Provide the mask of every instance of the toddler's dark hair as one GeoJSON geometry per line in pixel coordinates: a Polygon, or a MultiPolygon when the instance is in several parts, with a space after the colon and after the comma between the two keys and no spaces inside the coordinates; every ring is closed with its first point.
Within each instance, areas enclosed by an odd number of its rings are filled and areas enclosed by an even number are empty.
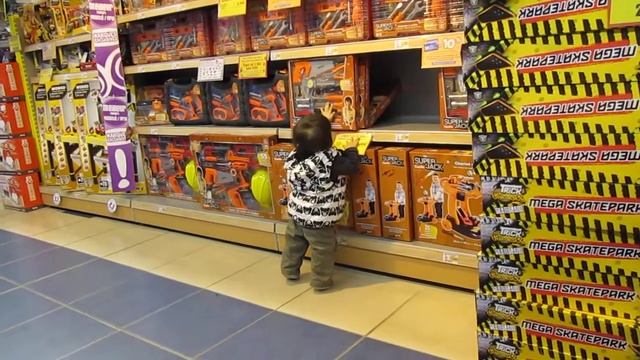
{"type": "Polygon", "coordinates": [[[332,146],[331,123],[323,115],[315,113],[304,117],[294,126],[293,133],[293,143],[296,149],[296,159],[303,160],[311,156],[317,152],[325,150],[332,146]]]}

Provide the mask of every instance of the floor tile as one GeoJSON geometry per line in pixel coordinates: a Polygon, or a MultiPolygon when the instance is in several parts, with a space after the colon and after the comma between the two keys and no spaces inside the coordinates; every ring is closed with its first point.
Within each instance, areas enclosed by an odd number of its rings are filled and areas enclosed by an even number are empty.
{"type": "Polygon", "coordinates": [[[387,360],[391,359],[398,360],[437,360],[441,358],[433,356],[379,341],[370,339],[365,339],[344,356],[339,359],[342,360],[387,360]]]}
{"type": "Polygon", "coordinates": [[[134,275],[130,281],[111,287],[73,303],[72,307],[108,322],[117,326],[124,326],[185,296],[199,290],[188,285],[150,274],[134,275]]]}
{"type": "Polygon", "coordinates": [[[0,335],[0,349],[2,349],[2,357],[6,359],[19,360],[30,360],[34,359],[43,360],[55,359],[108,334],[112,329],[101,324],[72,310],[63,308],[16,327],[0,335]]]}
{"type": "Polygon", "coordinates": [[[19,283],[26,283],[63,270],[89,261],[95,258],[76,251],[60,248],[55,248],[53,249],[0,267],[0,276],[19,283]]]}
{"type": "Polygon", "coordinates": [[[31,236],[65,226],[87,219],[83,217],[51,209],[42,209],[29,213],[22,213],[3,222],[2,227],[3,229],[24,235],[31,236]]]}
{"type": "Polygon", "coordinates": [[[211,350],[202,356],[202,359],[221,360],[247,359],[310,360],[316,360],[334,359],[360,338],[354,334],[280,313],[273,313],[260,321],[211,350]]]}
{"type": "Polygon", "coordinates": [[[109,219],[95,217],[80,221],[76,223],[49,231],[35,235],[34,238],[54,244],[59,245],[65,245],[96,235],[112,230],[117,227],[130,226],[126,223],[109,219]]]}
{"type": "Polygon", "coordinates": [[[127,224],[121,227],[66,245],[70,248],[96,256],[107,256],[114,253],[151,239],[163,234],[163,231],[141,226],[131,226],[127,224]]]}
{"type": "Polygon", "coordinates": [[[319,322],[348,331],[364,335],[373,329],[405,302],[422,289],[422,285],[379,275],[367,274],[352,270],[342,268],[337,270],[334,277],[335,287],[328,291],[320,293],[309,290],[282,307],[280,311],[314,321],[319,322]]]}
{"type": "Polygon", "coordinates": [[[2,279],[0,279],[0,293],[6,292],[7,291],[15,287],[15,285],[9,282],[2,279]]]}
{"type": "Polygon", "coordinates": [[[0,245],[2,245],[12,241],[30,239],[29,237],[11,232],[3,230],[0,230],[0,245]]]}
{"type": "Polygon", "coordinates": [[[235,273],[267,257],[270,254],[264,251],[211,241],[211,244],[191,254],[175,260],[158,268],[154,269],[154,273],[199,287],[207,287],[218,281],[235,273]]]}
{"type": "MultiPolygon", "coordinates": [[[[3,313],[0,317],[0,332],[10,327],[33,318],[60,306],[44,298],[24,289],[16,289],[0,295],[0,313],[3,313]]],[[[5,335],[0,335],[1,338],[5,335]]]]}
{"type": "Polygon", "coordinates": [[[157,237],[111,255],[107,257],[109,260],[144,270],[149,270],[165,264],[171,261],[191,253],[210,244],[212,240],[207,240],[203,238],[177,233],[169,233],[157,237]]]}
{"type": "Polygon", "coordinates": [[[28,239],[22,239],[24,240],[10,242],[0,246],[0,266],[1,266],[15,260],[25,258],[37,254],[46,250],[54,249],[54,246],[40,241],[28,239]]]}
{"type": "Polygon", "coordinates": [[[181,358],[154,346],[123,333],[119,332],[86,347],[81,350],[63,358],[65,360],[158,360],[172,360],[181,358]]]}
{"type": "Polygon", "coordinates": [[[186,355],[195,356],[268,313],[267,309],[211,292],[205,291],[183,300],[131,326],[127,330],[186,355]]]}
{"type": "Polygon", "coordinates": [[[446,289],[435,286],[425,286],[426,289],[413,298],[370,334],[371,338],[410,348],[448,359],[468,359],[477,358],[475,299],[472,293],[446,289]]]}
{"type": "MultiPolygon", "coordinates": [[[[277,308],[309,289],[309,280],[308,276],[303,276],[301,280],[296,282],[287,282],[280,272],[280,255],[269,255],[267,258],[215,284],[209,288],[210,290],[273,309],[277,308]]],[[[306,261],[302,268],[303,272],[308,272],[309,265],[306,261]]]]}
{"type": "Polygon", "coordinates": [[[105,260],[99,259],[98,260],[88,263],[76,268],[70,269],[55,275],[31,284],[27,286],[33,289],[59,301],[69,303],[82,297],[124,282],[136,276],[143,274],[140,271],[105,260]]]}

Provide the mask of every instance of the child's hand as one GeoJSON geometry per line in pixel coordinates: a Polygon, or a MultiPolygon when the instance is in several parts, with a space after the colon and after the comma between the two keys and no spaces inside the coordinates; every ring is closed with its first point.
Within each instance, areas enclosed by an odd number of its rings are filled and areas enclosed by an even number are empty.
{"type": "Polygon", "coordinates": [[[320,111],[322,115],[330,121],[333,121],[333,118],[335,114],[335,110],[333,108],[333,104],[329,102],[327,102],[321,111],[320,111]]]}

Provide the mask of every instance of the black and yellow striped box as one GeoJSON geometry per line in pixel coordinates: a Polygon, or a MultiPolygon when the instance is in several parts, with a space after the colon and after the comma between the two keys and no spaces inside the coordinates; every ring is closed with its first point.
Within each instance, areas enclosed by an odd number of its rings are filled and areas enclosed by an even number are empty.
{"type": "Polygon", "coordinates": [[[516,177],[538,179],[579,181],[599,183],[640,184],[640,133],[624,134],[534,134],[528,133],[514,134],[498,133],[486,134],[473,135],[474,168],[477,174],[484,176],[516,177]]]}
{"type": "Polygon", "coordinates": [[[495,258],[479,257],[480,291],[490,294],[511,299],[535,302],[599,315],[615,317],[628,320],[634,320],[640,317],[640,278],[632,276],[625,276],[556,267],[495,258]]]}
{"type": "MultiPolygon", "coordinates": [[[[591,359],[585,354],[580,354],[570,355],[529,344],[519,342],[509,339],[481,332],[478,332],[478,360],[537,360],[547,359],[562,360],[591,359]]],[[[612,360],[610,359],[597,359],[600,360],[612,360]]]]}
{"type": "Polygon", "coordinates": [[[478,133],[623,133],[636,132],[640,130],[640,82],[620,83],[590,84],[487,89],[468,91],[468,103],[470,127],[473,132],[478,133]]]}
{"type": "Polygon", "coordinates": [[[585,359],[637,359],[640,354],[640,331],[637,323],[608,317],[598,316],[578,311],[564,309],[548,305],[523,301],[517,301],[479,293],[476,296],[476,303],[478,331],[547,349],[571,355],[581,354],[585,359]]]}
{"type": "Polygon", "coordinates": [[[624,28],[617,30],[610,30],[599,32],[550,36],[465,44],[462,51],[464,79],[467,89],[476,89],[512,87],[623,82],[636,82],[640,79],[639,56],[640,28],[624,28]]]}

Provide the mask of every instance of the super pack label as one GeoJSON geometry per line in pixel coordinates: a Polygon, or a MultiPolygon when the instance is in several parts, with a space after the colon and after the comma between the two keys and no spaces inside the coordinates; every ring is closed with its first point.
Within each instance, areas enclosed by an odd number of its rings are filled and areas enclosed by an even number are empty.
{"type": "Polygon", "coordinates": [[[600,84],[614,82],[638,82],[640,71],[637,67],[638,45],[639,39],[637,27],[590,33],[561,35],[550,37],[516,39],[464,44],[462,53],[465,82],[468,89],[554,85],[583,84],[600,84]]]}

